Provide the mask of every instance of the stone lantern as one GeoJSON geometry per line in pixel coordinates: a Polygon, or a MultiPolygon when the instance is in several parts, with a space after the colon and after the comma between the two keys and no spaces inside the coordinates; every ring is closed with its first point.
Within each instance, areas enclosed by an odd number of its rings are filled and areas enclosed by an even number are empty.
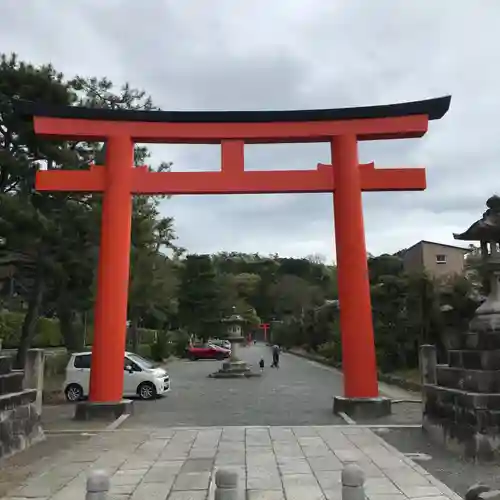
{"type": "Polygon", "coordinates": [[[226,334],[226,338],[231,344],[231,361],[238,361],[237,353],[238,345],[244,342],[245,340],[242,327],[245,323],[245,319],[241,316],[235,313],[232,314],[232,315],[226,318],[222,319],[222,323],[224,323],[227,327],[226,334]]]}
{"type": "Polygon", "coordinates": [[[252,371],[245,361],[240,360],[237,355],[238,345],[245,341],[242,328],[246,321],[242,316],[236,314],[235,307],[233,307],[233,314],[230,316],[221,320],[227,327],[226,339],[231,343],[231,356],[229,360],[223,362],[222,368],[209,376],[213,378],[236,378],[260,376],[260,372],[252,372],[252,371]]]}
{"type": "Polygon", "coordinates": [[[465,232],[461,234],[454,234],[454,238],[463,241],[479,241],[481,249],[482,268],[487,278],[489,291],[485,301],[479,306],[469,326],[469,334],[481,333],[496,334],[500,337],[500,197],[494,196],[486,200],[488,209],[480,220],[476,222],[465,232]]]}

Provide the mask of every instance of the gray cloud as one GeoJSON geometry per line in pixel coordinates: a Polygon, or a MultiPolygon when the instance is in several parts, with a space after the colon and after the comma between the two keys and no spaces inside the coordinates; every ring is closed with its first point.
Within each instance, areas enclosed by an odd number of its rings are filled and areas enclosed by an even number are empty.
{"type": "MultiPolygon", "coordinates": [[[[279,2],[216,0],[133,2],[122,0],[75,0],[71,2],[24,0],[22,10],[14,0],[4,0],[0,25],[1,50],[18,52],[20,56],[36,63],[51,62],[65,74],[106,75],[118,83],[126,81],[151,93],[156,103],[166,109],[291,109],[379,104],[453,94],[451,110],[443,120],[431,124],[429,132],[423,139],[361,144],[359,160],[383,166],[427,166],[428,190],[415,193],[370,193],[364,195],[367,244],[371,252],[395,251],[423,238],[452,243],[452,232],[463,229],[481,214],[486,197],[497,190],[499,149],[497,115],[500,104],[500,71],[495,63],[500,40],[497,24],[500,13],[500,4],[491,0],[461,1],[453,0],[409,2],[350,0],[326,2],[320,0],[279,2]]],[[[175,215],[180,243],[194,251],[236,250],[299,256],[319,252],[331,258],[333,245],[332,197],[328,195],[264,195],[254,196],[175,197],[163,203],[164,213],[175,215]]],[[[324,145],[252,146],[246,150],[246,169],[315,168],[316,163],[329,161],[328,146],[324,145]]],[[[153,146],[153,162],[172,159],[176,170],[217,170],[221,154],[214,146],[153,146]]]]}

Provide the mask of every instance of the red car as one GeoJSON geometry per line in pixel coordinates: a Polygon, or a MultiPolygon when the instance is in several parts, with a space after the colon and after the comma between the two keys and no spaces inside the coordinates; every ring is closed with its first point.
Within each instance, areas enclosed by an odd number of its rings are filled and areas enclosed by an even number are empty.
{"type": "Polygon", "coordinates": [[[188,347],[188,358],[192,360],[205,359],[212,359],[221,360],[229,358],[231,354],[230,350],[211,344],[207,344],[203,345],[197,345],[188,347]]]}

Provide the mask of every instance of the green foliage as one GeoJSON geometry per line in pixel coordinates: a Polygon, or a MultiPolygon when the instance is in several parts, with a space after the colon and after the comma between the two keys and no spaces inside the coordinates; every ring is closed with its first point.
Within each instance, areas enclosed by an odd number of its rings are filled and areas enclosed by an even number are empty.
{"type": "Polygon", "coordinates": [[[152,359],[152,349],[150,344],[141,344],[138,346],[137,353],[141,356],[150,359],[152,359]]]}
{"type": "MultiPolygon", "coordinates": [[[[34,134],[32,124],[15,113],[12,100],[21,99],[57,105],[80,105],[99,108],[128,109],[155,109],[150,97],[126,84],[118,90],[108,79],[78,77],[68,80],[50,65],[39,67],[21,62],[17,57],[2,55],[0,61],[0,236],[0,266],[9,265],[10,281],[2,297],[3,306],[13,311],[22,302],[27,308],[19,341],[18,364],[22,365],[27,348],[35,342],[37,318],[46,314],[58,314],[66,347],[70,350],[82,349],[83,343],[81,317],[91,309],[94,297],[102,197],[97,194],[36,192],[33,188],[36,171],[43,165],[48,169],[85,169],[92,163],[105,164],[105,146],[100,143],[65,141],[50,141],[34,134]]],[[[171,248],[176,255],[179,251],[172,243],[174,236],[171,219],[160,217],[157,207],[159,202],[151,197],[139,196],[134,199],[132,229],[133,255],[131,268],[137,268],[132,277],[130,308],[130,319],[134,322],[161,328],[170,322],[176,306],[174,297],[175,281],[166,258],[159,248],[171,248]]],[[[149,153],[145,147],[135,147],[135,163],[142,166],[149,153]]],[[[171,164],[163,161],[157,170],[168,170],[171,164]]]]}
{"type": "Polygon", "coordinates": [[[158,333],[156,330],[143,328],[138,328],[139,339],[139,343],[142,344],[150,344],[154,343],[158,333]]]}
{"type": "Polygon", "coordinates": [[[190,340],[190,335],[183,330],[178,330],[170,333],[170,340],[172,343],[172,349],[171,354],[177,357],[182,358],[186,356],[186,349],[188,348],[190,340]]]}
{"type": "MultiPolygon", "coordinates": [[[[35,335],[32,342],[32,347],[58,347],[64,345],[62,336],[60,332],[59,321],[47,318],[39,318],[36,323],[35,330],[35,335]]],[[[18,346],[20,341],[22,325],[24,321],[25,315],[21,313],[9,312],[2,312],[0,315],[0,336],[3,340],[3,348],[14,348],[18,346]]]]}
{"type": "MultiPolygon", "coordinates": [[[[157,333],[157,330],[145,328],[137,328],[139,344],[145,345],[145,344],[149,345],[155,341],[157,333]]],[[[90,346],[93,344],[94,334],[94,330],[93,325],[87,325],[86,345],[90,346]]],[[[128,347],[130,347],[130,342],[128,342],[128,347]]]]}
{"type": "Polygon", "coordinates": [[[151,356],[153,360],[158,361],[162,361],[167,358],[171,356],[174,349],[169,337],[166,332],[159,332],[156,341],[151,344],[151,356]]]}
{"type": "MultiPolygon", "coordinates": [[[[418,350],[422,343],[436,344],[440,353],[444,353],[452,337],[466,328],[478,304],[473,295],[474,282],[463,276],[457,276],[439,280],[433,279],[424,274],[406,275],[403,271],[401,258],[397,256],[383,255],[379,257],[370,257],[369,264],[373,318],[378,365],[381,370],[389,372],[399,369],[410,369],[418,366],[418,350]]],[[[268,295],[281,320],[281,323],[271,323],[272,342],[287,348],[296,346],[308,351],[316,352],[336,363],[341,362],[342,352],[341,348],[339,312],[336,303],[328,300],[319,305],[322,295],[328,297],[328,292],[317,282],[311,283],[298,276],[291,276],[278,271],[268,295]]],[[[331,277],[336,274],[330,270],[331,277]]]]}
{"type": "Polygon", "coordinates": [[[290,318],[286,323],[278,324],[272,328],[271,333],[271,341],[273,344],[277,344],[287,349],[292,347],[297,346],[304,344],[300,340],[300,322],[294,318],[290,318]]]}
{"type": "Polygon", "coordinates": [[[213,335],[214,329],[219,329],[222,316],[219,307],[218,294],[215,269],[209,255],[188,255],[184,261],[181,270],[181,277],[179,293],[179,318],[182,325],[201,339],[206,340],[213,335]]]}
{"type": "Polygon", "coordinates": [[[340,338],[336,340],[332,340],[323,344],[319,346],[317,350],[318,354],[336,363],[340,363],[342,360],[342,354],[340,338]]]}

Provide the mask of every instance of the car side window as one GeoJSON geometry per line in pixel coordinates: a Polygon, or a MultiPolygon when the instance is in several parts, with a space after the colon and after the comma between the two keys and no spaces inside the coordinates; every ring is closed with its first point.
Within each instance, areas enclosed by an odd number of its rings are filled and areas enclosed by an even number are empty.
{"type": "Polygon", "coordinates": [[[128,370],[131,368],[133,372],[138,372],[142,371],[140,367],[135,363],[131,360],[126,357],[124,359],[124,370],[128,370]]]}
{"type": "Polygon", "coordinates": [[[87,354],[83,355],[79,355],[75,357],[74,363],[74,367],[78,369],[90,369],[91,367],[91,356],[90,354],[87,354]]]}

